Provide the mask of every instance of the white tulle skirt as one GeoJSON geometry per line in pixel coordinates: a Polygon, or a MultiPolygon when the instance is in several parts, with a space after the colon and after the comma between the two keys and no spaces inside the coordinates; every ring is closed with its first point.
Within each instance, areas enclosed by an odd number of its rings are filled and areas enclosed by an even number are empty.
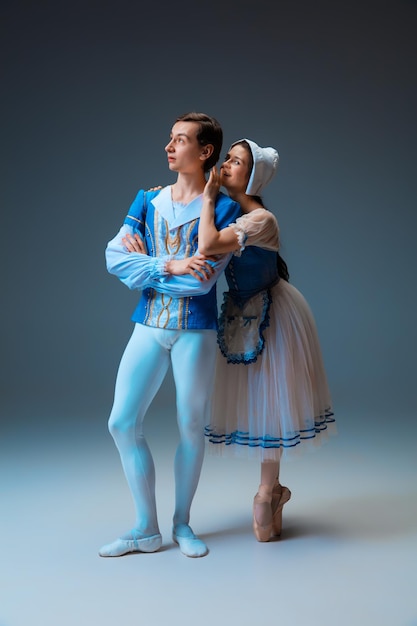
{"type": "Polygon", "coordinates": [[[263,461],[275,461],[288,454],[305,448],[307,443],[319,444],[335,430],[330,395],[316,325],[310,307],[301,293],[293,286],[282,279],[271,291],[272,301],[269,312],[269,325],[264,332],[265,346],[254,364],[230,364],[218,350],[211,422],[206,427],[206,437],[210,444],[210,452],[227,453],[256,457],[263,461]]]}

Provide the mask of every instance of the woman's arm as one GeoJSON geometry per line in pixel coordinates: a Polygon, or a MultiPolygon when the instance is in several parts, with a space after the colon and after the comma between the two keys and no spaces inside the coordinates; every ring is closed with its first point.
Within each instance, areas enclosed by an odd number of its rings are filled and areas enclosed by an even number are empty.
{"type": "Polygon", "coordinates": [[[198,236],[198,249],[201,254],[205,255],[222,254],[235,251],[240,248],[237,235],[233,229],[228,226],[220,231],[216,229],[214,219],[216,198],[220,188],[220,181],[217,168],[213,167],[206,185],[203,196],[203,205],[200,217],[198,236]]]}

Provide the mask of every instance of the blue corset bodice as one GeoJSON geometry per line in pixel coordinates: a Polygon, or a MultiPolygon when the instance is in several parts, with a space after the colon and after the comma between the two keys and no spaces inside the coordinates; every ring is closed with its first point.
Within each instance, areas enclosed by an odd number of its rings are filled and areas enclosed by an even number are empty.
{"type": "Polygon", "coordinates": [[[247,246],[240,257],[234,256],[231,260],[225,271],[227,281],[231,294],[235,301],[239,300],[243,302],[247,300],[260,291],[270,288],[279,282],[279,278],[277,264],[277,253],[254,246],[247,246]]]}

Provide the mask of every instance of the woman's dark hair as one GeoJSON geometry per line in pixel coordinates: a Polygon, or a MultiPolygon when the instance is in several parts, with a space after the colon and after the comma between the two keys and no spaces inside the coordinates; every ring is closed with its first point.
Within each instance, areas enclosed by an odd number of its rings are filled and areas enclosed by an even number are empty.
{"type": "Polygon", "coordinates": [[[210,143],[213,147],[213,154],[204,162],[204,171],[207,172],[218,162],[223,142],[223,134],[222,127],[216,119],[203,113],[195,112],[189,112],[178,117],[175,122],[195,122],[199,124],[200,129],[197,134],[197,140],[201,146],[205,146],[210,143]]]}
{"type": "MultiPolygon", "coordinates": [[[[277,251],[277,267],[279,276],[286,281],[289,282],[289,272],[288,267],[286,263],[279,253],[277,251]]],[[[253,167],[253,159],[252,152],[249,145],[247,141],[242,140],[232,145],[242,145],[247,150],[249,159],[248,158],[249,172],[251,172],[253,167]]],[[[260,196],[254,195],[253,198],[264,208],[266,208],[262,199],[260,196]]]]}
{"type": "Polygon", "coordinates": [[[277,253],[277,265],[278,273],[280,277],[281,278],[287,282],[289,282],[289,274],[288,267],[286,263],[279,253],[278,251],[277,253]]]}

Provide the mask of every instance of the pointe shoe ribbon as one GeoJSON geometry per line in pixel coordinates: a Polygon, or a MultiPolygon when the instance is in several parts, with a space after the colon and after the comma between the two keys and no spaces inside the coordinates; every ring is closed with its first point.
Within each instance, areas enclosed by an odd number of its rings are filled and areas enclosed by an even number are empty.
{"type": "Polygon", "coordinates": [[[129,539],[119,538],[109,544],[102,546],[99,551],[99,555],[103,557],[116,557],[135,552],[143,552],[150,553],[159,550],[162,544],[162,538],[160,534],[158,534],[147,536],[141,536],[137,533],[137,537],[128,538],[129,539]]]}
{"type": "Polygon", "coordinates": [[[276,483],[273,489],[272,496],[272,534],[275,536],[280,536],[282,529],[282,512],[284,504],[290,500],[291,496],[291,491],[286,487],[276,483]]]}

